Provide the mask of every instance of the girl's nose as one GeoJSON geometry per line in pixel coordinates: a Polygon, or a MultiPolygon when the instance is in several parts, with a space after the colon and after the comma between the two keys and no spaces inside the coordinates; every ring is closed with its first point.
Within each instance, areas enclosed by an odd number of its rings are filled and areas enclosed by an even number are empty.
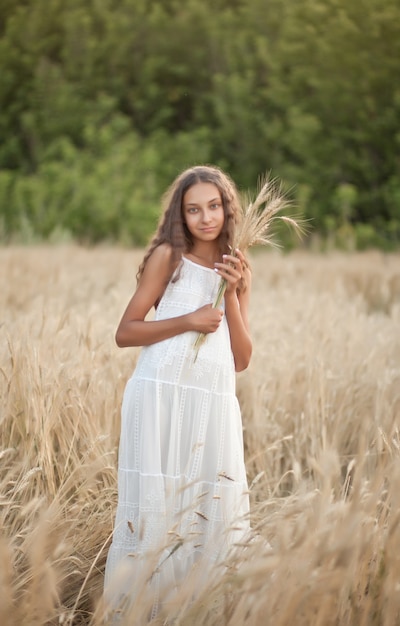
{"type": "Polygon", "coordinates": [[[206,223],[207,223],[211,221],[211,212],[207,211],[209,210],[204,210],[203,215],[203,222],[206,223]]]}

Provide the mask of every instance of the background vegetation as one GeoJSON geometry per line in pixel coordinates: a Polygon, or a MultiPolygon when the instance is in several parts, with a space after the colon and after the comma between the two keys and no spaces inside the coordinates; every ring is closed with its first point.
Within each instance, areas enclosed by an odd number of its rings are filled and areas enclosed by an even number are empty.
{"type": "Polygon", "coordinates": [[[82,242],[94,242],[106,239],[143,245],[155,225],[161,194],[183,166],[210,161],[227,169],[241,188],[254,188],[258,175],[270,170],[291,189],[300,212],[311,219],[314,234],[344,246],[396,246],[400,240],[400,10],[398,0],[170,0],[0,0],[0,240],[77,239],[82,242]]]}
{"type": "MultiPolygon", "coordinates": [[[[260,253],[252,257],[253,283],[251,314],[254,354],[250,368],[236,379],[244,426],[245,454],[251,497],[251,523],[259,539],[227,561],[228,568],[216,568],[204,586],[189,578],[167,608],[181,626],[397,626],[400,622],[400,431],[400,271],[397,255],[371,253],[319,255],[300,252],[288,254],[260,253]],[[194,584],[197,600],[191,603],[194,584]]],[[[116,505],[116,455],[120,426],[120,407],[123,389],[136,361],[138,350],[118,350],[113,341],[115,327],[135,283],[134,273],[143,253],[120,249],[70,247],[9,247],[0,249],[0,309],[2,317],[0,335],[0,626],[104,626],[100,601],[105,563],[116,505]]],[[[148,625],[149,602],[143,591],[122,626],[148,625]]],[[[165,623],[162,614],[153,626],[165,623]]],[[[146,589],[146,579],[135,581],[146,589]]]]}

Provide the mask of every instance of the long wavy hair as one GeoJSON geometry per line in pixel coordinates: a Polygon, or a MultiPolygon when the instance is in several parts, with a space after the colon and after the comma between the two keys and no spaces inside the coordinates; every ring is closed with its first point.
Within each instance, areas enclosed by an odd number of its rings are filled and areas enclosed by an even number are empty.
{"type": "MultiPolygon", "coordinates": [[[[192,236],[185,223],[183,215],[183,198],[188,189],[199,182],[215,184],[220,193],[225,217],[223,227],[218,239],[218,245],[221,255],[230,252],[233,241],[235,227],[240,215],[240,203],[237,189],[230,177],[216,166],[202,165],[192,167],[184,171],[176,178],[163,197],[163,211],[156,231],[149,245],[137,274],[137,280],[139,281],[149,258],[155,249],[164,242],[170,244],[172,250],[171,267],[177,266],[184,253],[190,252],[194,244],[192,236]]],[[[174,278],[175,281],[179,278],[179,271],[174,278]]]]}

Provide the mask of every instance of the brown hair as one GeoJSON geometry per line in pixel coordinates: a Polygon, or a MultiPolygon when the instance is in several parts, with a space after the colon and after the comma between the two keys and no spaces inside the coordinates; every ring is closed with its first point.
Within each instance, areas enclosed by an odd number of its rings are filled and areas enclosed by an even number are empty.
{"type": "Polygon", "coordinates": [[[231,178],[216,166],[202,165],[192,167],[184,171],[176,178],[163,197],[163,211],[156,232],[151,241],[137,274],[137,280],[139,281],[148,260],[155,248],[164,243],[170,244],[172,249],[171,265],[175,266],[181,259],[183,253],[189,252],[193,246],[193,239],[183,219],[183,198],[188,189],[199,182],[212,183],[217,187],[220,193],[225,217],[223,227],[218,239],[220,254],[229,253],[233,242],[235,225],[240,216],[240,209],[238,193],[236,187],[231,178]]]}

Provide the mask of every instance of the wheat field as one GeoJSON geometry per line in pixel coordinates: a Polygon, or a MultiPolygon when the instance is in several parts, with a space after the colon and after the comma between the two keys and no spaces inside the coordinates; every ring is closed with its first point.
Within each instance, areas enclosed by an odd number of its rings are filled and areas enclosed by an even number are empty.
{"type": "MultiPolygon", "coordinates": [[[[161,614],[152,624],[255,626],[392,626],[400,624],[400,256],[371,252],[361,254],[292,252],[286,255],[271,251],[251,254],[253,273],[251,320],[254,349],[250,368],[237,376],[237,391],[242,410],[246,459],[252,506],[252,526],[261,541],[250,542],[213,575],[193,599],[193,588],[183,586],[166,616],[161,614]]],[[[0,248],[1,291],[0,394],[0,521],[0,626],[87,625],[107,624],[101,599],[105,560],[111,535],[116,501],[116,469],[120,406],[124,386],[135,364],[137,349],[119,350],[114,343],[115,328],[135,285],[135,274],[143,252],[103,247],[91,249],[67,247],[0,248]]],[[[149,608],[144,593],[121,625],[147,624],[149,608]]]]}

